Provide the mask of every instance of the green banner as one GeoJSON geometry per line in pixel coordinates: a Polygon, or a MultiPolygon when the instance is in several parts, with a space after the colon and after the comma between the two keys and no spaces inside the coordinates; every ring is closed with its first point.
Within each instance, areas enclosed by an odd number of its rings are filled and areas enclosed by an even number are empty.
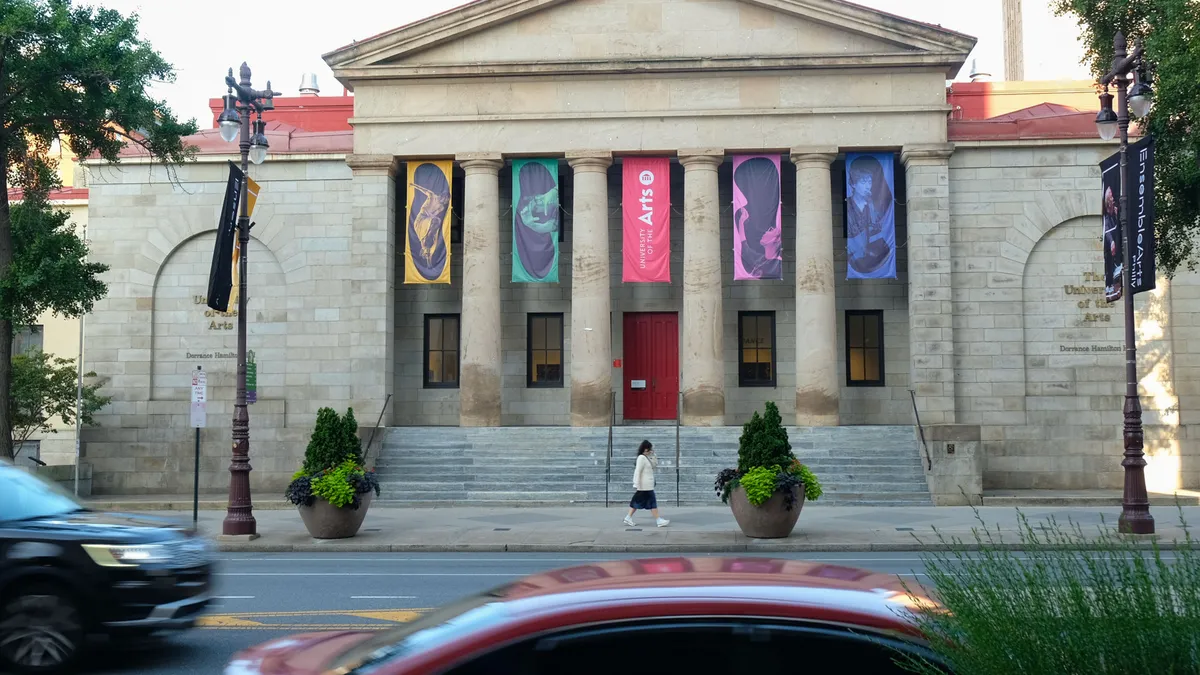
{"type": "Polygon", "coordinates": [[[247,356],[246,371],[246,389],[247,403],[252,404],[256,402],[257,398],[257,369],[254,351],[250,351],[247,356]]]}
{"type": "Polygon", "coordinates": [[[561,225],[559,202],[558,160],[554,159],[514,160],[512,197],[513,209],[513,249],[512,282],[517,283],[558,283],[559,229],[561,225]]]}

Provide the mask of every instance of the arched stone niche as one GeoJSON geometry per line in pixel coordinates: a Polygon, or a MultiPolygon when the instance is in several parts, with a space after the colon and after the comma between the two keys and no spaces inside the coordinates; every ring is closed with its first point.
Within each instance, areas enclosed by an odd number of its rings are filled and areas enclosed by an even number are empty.
{"type": "MultiPolygon", "coordinates": [[[[189,401],[191,373],[199,365],[207,372],[208,396],[213,401],[234,400],[236,381],[237,318],[233,311],[226,315],[208,308],[206,295],[216,231],[209,231],[189,238],[174,249],[161,266],[155,285],[153,299],[151,374],[151,399],[189,401]]],[[[283,398],[287,320],[287,286],[284,273],[274,254],[260,240],[251,237],[249,249],[248,348],[254,352],[257,365],[258,398],[283,398]]]]}

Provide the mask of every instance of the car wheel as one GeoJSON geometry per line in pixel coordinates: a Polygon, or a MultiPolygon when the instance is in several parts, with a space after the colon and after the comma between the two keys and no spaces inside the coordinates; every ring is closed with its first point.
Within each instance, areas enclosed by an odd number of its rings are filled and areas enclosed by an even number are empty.
{"type": "Polygon", "coordinates": [[[76,602],[62,590],[49,586],[33,586],[9,595],[0,606],[0,671],[10,670],[19,673],[45,674],[63,672],[73,665],[84,643],[85,635],[83,616],[76,602]]]}

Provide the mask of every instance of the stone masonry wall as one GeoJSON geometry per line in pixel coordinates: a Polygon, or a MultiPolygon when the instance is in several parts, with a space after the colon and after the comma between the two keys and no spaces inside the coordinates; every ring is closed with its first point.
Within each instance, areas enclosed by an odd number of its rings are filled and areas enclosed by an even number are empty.
{"type": "MultiPolygon", "coordinates": [[[[1121,305],[1104,303],[1098,161],[1115,151],[1114,145],[1048,143],[1009,147],[958,147],[951,159],[951,190],[956,402],[959,423],[982,425],[985,488],[1114,489],[1122,486],[1123,316],[1121,305]]],[[[1172,283],[1160,274],[1157,290],[1136,296],[1139,379],[1148,458],[1147,479],[1150,490],[1168,491],[1200,484],[1197,446],[1189,431],[1189,411],[1196,403],[1176,389],[1191,390],[1173,364],[1192,363],[1193,297],[1200,279],[1184,270],[1172,283]]]]}
{"type": "MultiPolygon", "coordinates": [[[[194,434],[189,425],[190,370],[201,364],[209,374],[207,427],[201,431],[201,490],[220,492],[227,488],[234,380],[235,318],[214,316],[195,298],[206,294],[209,262],[228,173],[225,158],[207,158],[176,168],[177,184],[161,169],[128,159],[119,166],[90,165],[90,238],[93,258],[112,267],[105,277],[110,292],[87,318],[86,368],[96,371],[113,403],[98,416],[99,426],[84,430],[84,456],[94,467],[96,493],[182,493],[191,490],[194,434]]],[[[318,409],[326,404],[342,409],[352,404],[353,361],[347,357],[355,335],[367,329],[342,314],[352,303],[350,171],[342,156],[280,157],[250,170],[262,189],[253,218],[256,224],[250,249],[248,346],[260,357],[259,401],[250,406],[252,485],[275,498],[298,465],[318,409]]]]}

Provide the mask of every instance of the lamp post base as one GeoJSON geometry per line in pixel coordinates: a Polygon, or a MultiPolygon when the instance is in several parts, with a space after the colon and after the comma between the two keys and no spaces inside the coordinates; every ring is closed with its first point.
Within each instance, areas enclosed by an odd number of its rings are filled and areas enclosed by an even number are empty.
{"type": "Polygon", "coordinates": [[[1143,443],[1142,411],[1138,395],[1126,395],[1124,407],[1124,457],[1122,464],[1124,471],[1124,487],[1122,503],[1122,513],[1118,521],[1118,531],[1123,534],[1133,534],[1140,535],[1155,533],[1155,524],[1150,509],[1144,470],[1147,463],[1144,457],[1143,443]]]}

